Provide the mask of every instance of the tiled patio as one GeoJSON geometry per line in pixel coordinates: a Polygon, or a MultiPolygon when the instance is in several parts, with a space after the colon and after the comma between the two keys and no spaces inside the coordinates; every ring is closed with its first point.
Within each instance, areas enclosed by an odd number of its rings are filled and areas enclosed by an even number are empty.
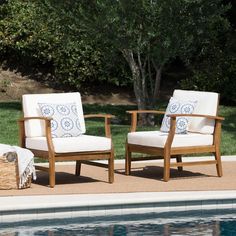
{"type": "Polygon", "coordinates": [[[171,169],[171,178],[169,182],[165,182],[162,180],[163,168],[163,163],[159,161],[153,162],[140,162],[132,165],[132,172],[131,176],[126,176],[124,173],[124,163],[121,161],[116,162],[115,167],[115,181],[112,185],[107,182],[107,169],[85,165],[82,166],[81,177],[74,176],[75,163],[61,163],[56,166],[56,185],[53,189],[48,187],[48,177],[47,173],[41,171],[37,172],[37,178],[36,182],[32,183],[31,188],[20,190],[0,190],[0,196],[34,195],[81,194],[114,193],[147,192],[197,191],[226,190],[236,190],[236,158],[233,156],[223,158],[223,177],[219,178],[216,173],[216,169],[214,165],[202,166],[186,167],[183,172],[179,172],[175,169],[171,169]]]}

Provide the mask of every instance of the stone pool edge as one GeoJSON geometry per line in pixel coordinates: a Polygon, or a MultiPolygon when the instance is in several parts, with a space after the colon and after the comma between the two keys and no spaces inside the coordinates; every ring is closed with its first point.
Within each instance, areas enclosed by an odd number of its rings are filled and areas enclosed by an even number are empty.
{"type": "Polygon", "coordinates": [[[104,194],[87,194],[55,195],[21,196],[0,197],[0,223],[17,222],[32,220],[55,219],[64,218],[87,217],[101,216],[137,214],[150,213],[163,213],[191,211],[196,210],[200,211],[209,210],[218,210],[225,209],[236,210],[236,190],[229,190],[225,191],[195,191],[163,192],[148,192],[126,193],[104,194]]]}

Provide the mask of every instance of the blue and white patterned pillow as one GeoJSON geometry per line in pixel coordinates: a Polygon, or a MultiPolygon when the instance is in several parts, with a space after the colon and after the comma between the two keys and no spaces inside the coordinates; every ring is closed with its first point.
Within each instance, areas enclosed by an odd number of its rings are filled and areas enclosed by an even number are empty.
{"type": "MultiPolygon", "coordinates": [[[[166,116],[169,114],[192,114],[197,104],[197,101],[188,101],[178,100],[172,97],[171,97],[164,116],[161,126],[160,131],[165,132],[169,132],[170,126],[170,117],[166,116]]],[[[187,133],[188,125],[188,117],[180,116],[182,117],[177,117],[176,122],[176,128],[175,133],[180,134],[185,134],[187,133]]]]}
{"type": "Polygon", "coordinates": [[[75,103],[58,104],[46,103],[38,103],[40,110],[42,116],[46,117],[50,117],[54,120],[51,121],[51,129],[52,137],[55,138],[75,137],[81,135],[82,133],[81,129],[78,115],[75,103]]]}

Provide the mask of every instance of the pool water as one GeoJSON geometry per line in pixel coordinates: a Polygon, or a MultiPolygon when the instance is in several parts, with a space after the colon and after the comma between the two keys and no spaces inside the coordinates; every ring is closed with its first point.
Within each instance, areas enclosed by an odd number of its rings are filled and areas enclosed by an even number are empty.
{"type": "Polygon", "coordinates": [[[193,235],[206,236],[210,235],[215,236],[236,236],[236,213],[222,211],[222,212],[215,214],[210,211],[203,214],[198,212],[191,212],[166,214],[157,214],[153,213],[151,214],[116,216],[93,217],[87,218],[58,219],[52,220],[36,221],[4,224],[0,224],[0,235],[9,236],[22,236],[24,235],[29,236],[33,235],[40,236],[78,236],[82,235],[117,236],[134,236],[138,235],[142,236],[147,235],[147,236],[162,235],[167,236],[174,235],[178,236],[193,235]]]}

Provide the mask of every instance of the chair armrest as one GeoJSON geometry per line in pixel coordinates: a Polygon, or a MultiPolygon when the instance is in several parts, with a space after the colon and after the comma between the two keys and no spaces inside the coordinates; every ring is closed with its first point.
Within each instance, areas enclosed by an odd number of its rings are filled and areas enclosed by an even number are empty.
{"type": "Polygon", "coordinates": [[[41,120],[50,121],[53,119],[50,117],[26,117],[22,118],[17,121],[22,122],[29,120],[38,120],[36,119],[41,120]]]}
{"type": "Polygon", "coordinates": [[[170,129],[166,144],[169,148],[170,148],[175,135],[176,122],[176,118],[179,117],[183,116],[186,117],[197,117],[209,119],[217,121],[216,122],[214,132],[214,144],[219,143],[220,143],[221,125],[221,124],[224,119],[223,117],[206,115],[200,114],[168,114],[167,116],[171,118],[170,123],[170,129]]]}
{"type": "Polygon", "coordinates": [[[114,115],[108,114],[88,114],[83,116],[85,117],[83,118],[104,118],[105,120],[105,136],[109,138],[111,138],[110,120],[110,119],[115,117],[114,115]]]}
{"type": "Polygon", "coordinates": [[[52,119],[51,117],[25,117],[18,120],[18,121],[20,128],[20,132],[23,134],[20,136],[24,137],[23,136],[25,137],[25,127],[24,123],[25,121],[34,120],[40,120],[44,121],[46,125],[45,124],[46,137],[48,133],[50,133],[51,136],[51,131],[51,130],[50,123],[52,119]],[[50,132],[48,132],[48,130],[49,128],[50,130],[49,130],[50,132]]]}
{"type": "Polygon", "coordinates": [[[165,114],[165,111],[153,110],[130,110],[125,112],[128,112],[126,113],[132,114],[136,113],[137,114],[147,113],[160,114],[165,114]]]}
{"type": "Polygon", "coordinates": [[[51,126],[51,120],[54,120],[50,117],[25,117],[18,120],[20,131],[19,130],[20,140],[20,145],[21,147],[25,147],[25,137],[26,139],[25,132],[25,121],[34,120],[41,120],[45,122],[45,134],[47,141],[49,151],[53,151],[54,153],[53,141],[52,143],[51,126]]]}
{"type": "Polygon", "coordinates": [[[161,114],[164,115],[165,113],[165,111],[153,110],[131,110],[129,111],[125,111],[129,114],[131,114],[131,125],[130,132],[135,132],[137,127],[137,115],[140,114],[159,114],[157,115],[161,114]]]}
{"type": "Polygon", "coordinates": [[[88,114],[83,116],[85,117],[83,118],[113,118],[116,116],[109,114],[88,114]]]}
{"type": "Polygon", "coordinates": [[[180,116],[184,116],[187,117],[185,116],[192,117],[200,117],[210,119],[221,121],[225,120],[224,119],[223,117],[215,116],[206,115],[200,114],[168,114],[167,116],[171,117],[169,118],[174,118],[175,120],[175,118],[180,116]]]}

